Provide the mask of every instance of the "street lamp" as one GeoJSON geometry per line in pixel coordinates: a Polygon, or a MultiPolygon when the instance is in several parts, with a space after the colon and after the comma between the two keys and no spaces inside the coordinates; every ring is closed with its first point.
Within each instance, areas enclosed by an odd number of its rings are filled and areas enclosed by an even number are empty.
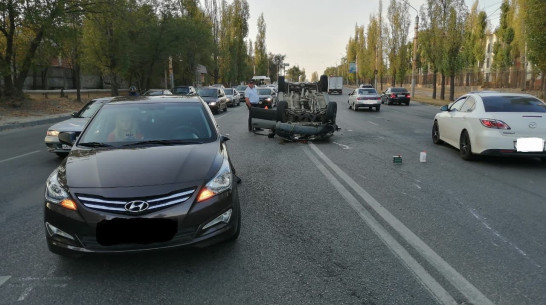
{"type": "Polygon", "coordinates": [[[404,2],[414,10],[416,11],[415,25],[414,32],[413,52],[412,73],[411,95],[413,99],[415,95],[416,73],[417,50],[418,35],[418,31],[419,15],[418,11],[405,0],[404,2]]]}

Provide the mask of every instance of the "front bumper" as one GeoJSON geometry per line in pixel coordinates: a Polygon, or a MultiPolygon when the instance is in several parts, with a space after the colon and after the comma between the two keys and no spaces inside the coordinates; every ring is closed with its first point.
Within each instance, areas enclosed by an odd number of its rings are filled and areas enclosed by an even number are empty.
{"type": "Polygon", "coordinates": [[[108,254],[138,252],[185,247],[203,247],[228,239],[236,233],[239,228],[240,205],[236,185],[231,191],[227,191],[203,202],[194,203],[197,192],[187,202],[144,215],[133,216],[110,213],[90,209],[77,202],[78,211],[68,210],[57,205],[46,201],[44,211],[44,220],[46,239],[50,251],[55,253],[68,255],[77,254],[108,254]],[[219,223],[210,227],[203,229],[205,225],[231,209],[231,216],[228,223],[219,223]]]}
{"type": "Polygon", "coordinates": [[[58,138],[58,136],[46,136],[44,140],[49,152],[58,153],[69,153],[72,147],[70,145],[62,144],[61,144],[58,138]]]}

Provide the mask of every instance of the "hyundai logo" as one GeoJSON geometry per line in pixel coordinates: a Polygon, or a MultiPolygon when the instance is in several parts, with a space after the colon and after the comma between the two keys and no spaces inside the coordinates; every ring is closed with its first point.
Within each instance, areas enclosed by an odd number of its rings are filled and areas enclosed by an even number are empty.
{"type": "Polygon", "coordinates": [[[132,201],[125,204],[125,209],[126,211],[135,213],[142,212],[148,209],[150,204],[145,201],[137,200],[136,201],[132,201]]]}
{"type": "Polygon", "coordinates": [[[529,128],[533,128],[532,129],[536,128],[537,123],[535,122],[530,122],[529,124],[529,128]]]}

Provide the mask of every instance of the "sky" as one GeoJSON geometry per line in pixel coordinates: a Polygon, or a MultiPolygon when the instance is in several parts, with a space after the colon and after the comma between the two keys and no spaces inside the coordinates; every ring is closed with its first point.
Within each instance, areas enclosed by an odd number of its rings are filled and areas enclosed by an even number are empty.
{"type": "MultiPolygon", "coordinates": [[[[326,68],[338,65],[340,60],[345,54],[345,48],[350,38],[354,36],[355,25],[368,27],[370,16],[379,14],[379,0],[277,0],[273,1],[255,0],[247,0],[250,8],[249,31],[249,37],[254,43],[257,33],[257,20],[263,12],[266,28],[266,47],[268,53],[286,55],[285,62],[290,64],[290,68],[296,64],[301,69],[305,69],[307,78],[311,79],[311,74],[316,71],[320,76],[326,68]]],[[[485,11],[494,26],[498,25],[502,0],[478,0],[478,8],[485,11]]],[[[408,13],[412,15],[409,38],[413,39],[413,30],[416,12],[411,7],[408,13]]],[[[408,0],[410,5],[418,10],[427,0],[408,0]]],[[[385,17],[390,0],[383,0],[383,19],[385,17]]],[[[470,8],[476,0],[465,0],[466,5],[470,8]]]]}

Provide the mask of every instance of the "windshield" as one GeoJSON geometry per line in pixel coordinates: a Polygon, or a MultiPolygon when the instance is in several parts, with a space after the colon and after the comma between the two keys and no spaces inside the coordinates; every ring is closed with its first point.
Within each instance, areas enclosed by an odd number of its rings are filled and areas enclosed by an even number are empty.
{"type": "Polygon", "coordinates": [[[218,90],[214,88],[207,88],[203,89],[199,89],[197,94],[203,97],[217,97],[217,92],[218,90]]]}
{"type": "Polygon", "coordinates": [[[188,94],[190,91],[188,87],[175,87],[173,93],[176,94],[188,94]]]}
{"type": "Polygon", "coordinates": [[[229,88],[228,89],[224,89],[226,95],[233,95],[233,91],[235,90],[229,88]]]}
{"type": "Polygon", "coordinates": [[[107,104],[108,107],[103,107],[92,120],[80,137],[79,144],[91,143],[105,145],[117,146],[129,143],[148,141],[167,141],[171,140],[182,141],[192,141],[207,142],[212,141],[217,137],[214,125],[201,103],[161,103],[156,101],[152,103],[140,104],[107,104]]]}
{"type": "Polygon", "coordinates": [[[271,95],[271,90],[269,89],[258,89],[258,94],[261,95],[271,95]]]}
{"type": "Polygon", "coordinates": [[[485,96],[481,98],[483,99],[484,107],[486,112],[539,112],[543,113],[546,112],[546,104],[536,98],[529,96],[485,96]]]}
{"type": "Polygon", "coordinates": [[[83,118],[88,118],[92,117],[95,113],[103,104],[103,102],[101,101],[94,100],[89,103],[79,112],[78,117],[83,118]]]}
{"type": "Polygon", "coordinates": [[[406,93],[408,92],[407,89],[403,88],[391,88],[391,92],[396,93],[406,93]]]}
{"type": "Polygon", "coordinates": [[[248,86],[242,85],[240,87],[239,85],[236,89],[239,91],[245,91],[247,87],[248,86]]]}

